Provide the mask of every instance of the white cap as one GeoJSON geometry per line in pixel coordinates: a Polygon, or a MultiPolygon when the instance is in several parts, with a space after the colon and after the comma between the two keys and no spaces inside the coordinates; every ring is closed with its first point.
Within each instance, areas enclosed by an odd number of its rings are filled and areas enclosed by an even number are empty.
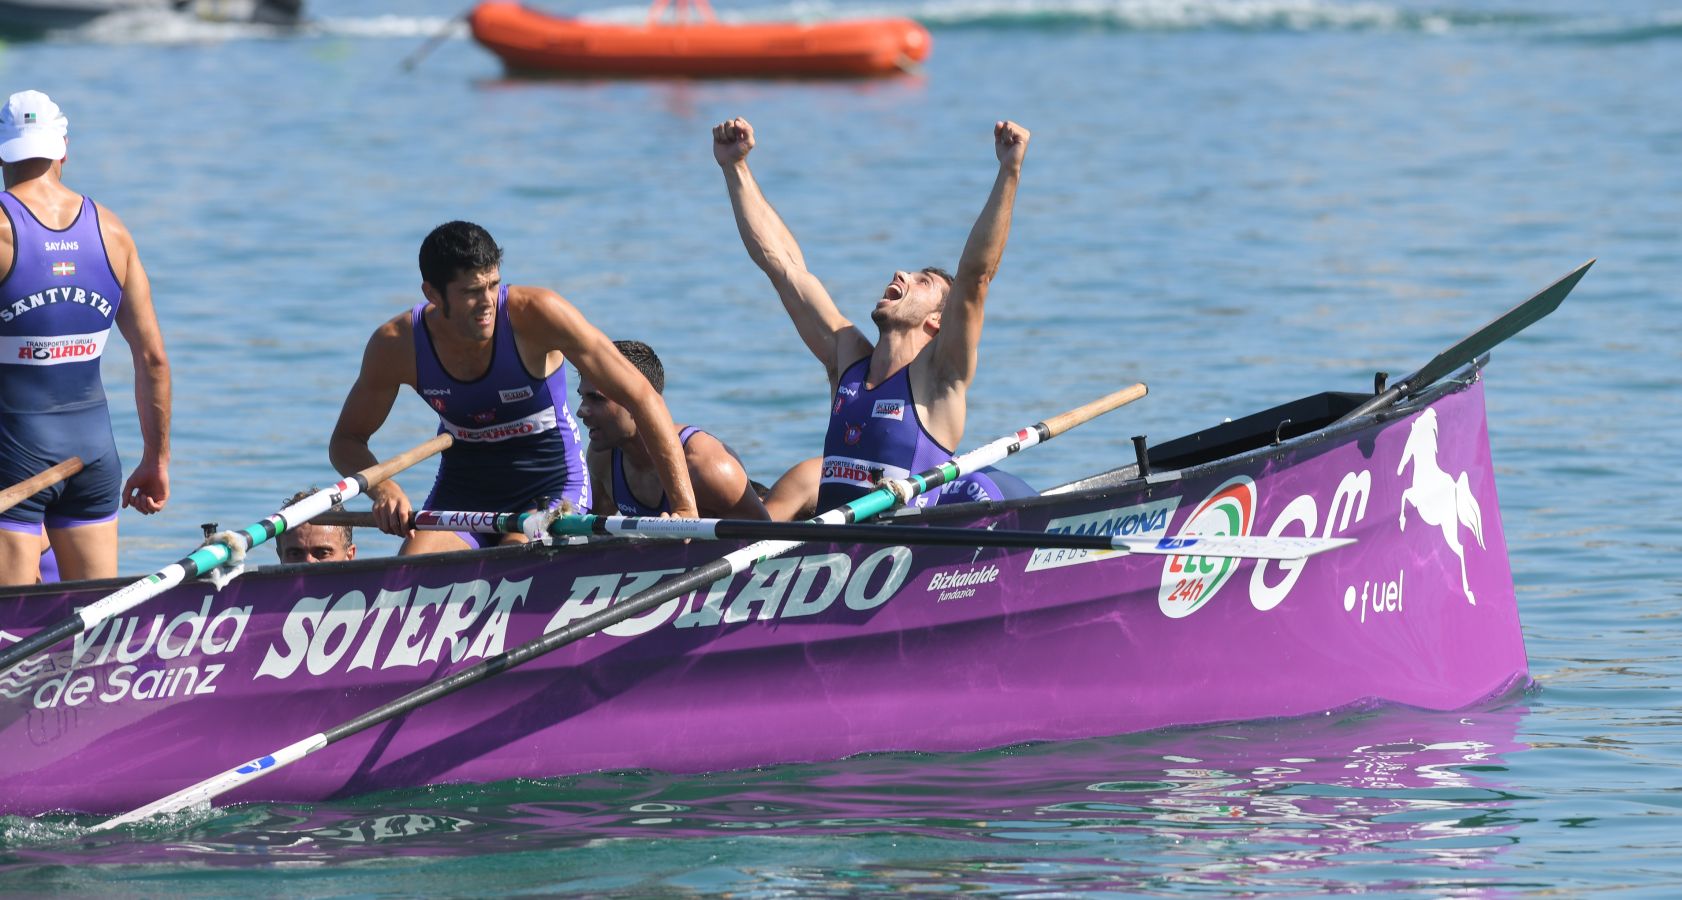
{"type": "Polygon", "coordinates": [[[0,112],[0,162],[13,163],[26,159],[39,158],[58,160],[65,158],[68,121],[57,105],[43,92],[28,90],[12,94],[0,112]]]}

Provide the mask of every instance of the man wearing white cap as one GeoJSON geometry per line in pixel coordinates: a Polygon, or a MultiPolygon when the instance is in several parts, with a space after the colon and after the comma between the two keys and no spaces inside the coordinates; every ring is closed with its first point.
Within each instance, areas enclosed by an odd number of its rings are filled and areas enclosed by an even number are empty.
{"type": "Polygon", "coordinates": [[[0,455],[0,487],[14,484],[70,456],[80,457],[85,467],[77,474],[0,513],[0,585],[36,582],[43,529],[65,580],[116,576],[119,504],[150,515],[162,509],[168,497],[170,394],[169,364],[152,304],[149,282],[130,234],[116,214],[67,188],[60,179],[67,150],[67,119],[46,93],[27,91],[12,94],[0,112],[0,160],[6,191],[0,194],[0,455]],[[124,484],[100,375],[100,360],[112,324],[120,330],[134,357],[136,401],[144,446],[140,463],[124,484]]]}

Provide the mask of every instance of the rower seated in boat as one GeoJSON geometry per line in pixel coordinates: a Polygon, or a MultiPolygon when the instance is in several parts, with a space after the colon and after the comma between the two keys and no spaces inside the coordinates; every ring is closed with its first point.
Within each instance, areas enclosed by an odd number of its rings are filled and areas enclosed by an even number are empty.
{"type": "MultiPolygon", "coordinates": [[[[288,527],[275,538],[275,552],[282,563],[315,563],[353,560],[357,553],[352,525],[320,525],[308,520],[288,527]]],[[[317,493],[319,489],[312,487],[292,495],[286,500],[282,507],[290,507],[317,493]]],[[[334,503],[327,512],[344,513],[345,509],[341,503],[334,503]]]]}
{"type": "MultiPolygon", "coordinates": [[[[693,517],[697,513],[683,452],[664,401],[637,369],[563,297],[544,288],[502,284],[500,269],[502,250],[482,227],[457,220],[437,227],[423,241],[419,256],[424,301],[382,324],[369,340],[360,373],[346,399],[330,443],[330,457],[341,473],[349,474],[377,463],[367,442],[387,418],[401,386],[408,385],[439,414],[440,430],[454,436],[454,444],[442,454],[437,477],[424,508],[482,512],[519,512],[568,504],[576,512],[589,512],[592,501],[582,442],[568,404],[565,363],[569,361],[606,396],[623,405],[633,419],[675,515],[693,517]]],[[[410,501],[396,482],[387,480],[369,489],[376,523],[385,532],[406,537],[400,553],[407,555],[526,540],[523,535],[413,530],[410,501]]]]}
{"type": "MultiPolygon", "coordinates": [[[[589,433],[588,462],[596,508],[604,513],[615,510],[623,516],[662,516],[673,510],[634,419],[624,407],[603,394],[588,375],[580,379],[578,415],[589,433]]],[[[701,517],[763,520],[769,516],[738,457],[724,442],[697,427],[675,425],[701,517]]],[[[613,343],[647,380],[657,393],[663,394],[665,376],[663,364],[651,347],[641,341],[621,340],[613,343]]]]}

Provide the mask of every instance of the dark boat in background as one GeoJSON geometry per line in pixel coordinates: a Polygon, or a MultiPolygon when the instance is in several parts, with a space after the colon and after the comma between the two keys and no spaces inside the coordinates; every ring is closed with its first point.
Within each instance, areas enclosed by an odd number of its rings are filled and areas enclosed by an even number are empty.
{"type": "Polygon", "coordinates": [[[122,13],[171,12],[204,21],[248,24],[295,25],[301,20],[303,0],[0,0],[0,38],[28,38],[39,37],[49,32],[79,28],[110,15],[122,13]]]}

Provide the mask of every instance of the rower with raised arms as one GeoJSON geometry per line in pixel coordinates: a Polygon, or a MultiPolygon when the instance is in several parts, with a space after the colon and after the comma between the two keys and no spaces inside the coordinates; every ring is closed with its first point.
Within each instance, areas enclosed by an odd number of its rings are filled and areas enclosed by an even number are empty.
{"type": "MultiPolygon", "coordinates": [[[[624,406],[635,421],[674,515],[694,517],[697,510],[682,450],[664,401],[637,369],[569,302],[549,289],[501,283],[502,250],[482,227],[458,220],[437,227],[422,242],[419,257],[424,301],[378,327],[368,342],[360,373],[346,399],[330,443],[330,458],[343,474],[364,468],[376,460],[367,442],[386,420],[401,386],[408,385],[440,415],[440,430],[454,435],[454,444],[444,452],[426,508],[487,512],[516,512],[565,503],[577,511],[588,511],[592,501],[583,445],[570,409],[564,364],[569,362],[605,396],[624,406]]],[[[401,554],[438,552],[494,542],[500,536],[412,530],[410,500],[395,482],[387,481],[371,489],[376,523],[384,532],[405,536],[401,554]]],[[[504,542],[523,541],[522,535],[502,535],[504,542]]]]}
{"type": "MultiPolygon", "coordinates": [[[[986,298],[1006,244],[1029,131],[1012,121],[999,121],[993,129],[998,172],[985,205],[970,233],[954,276],[937,267],[895,272],[870,314],[879,331],[874,345],[839,309],[822,283],[809,271],[795,237],[763,195],[746,161],[755,144],[755,131],[745,119],[735,118],[713,128],[713,150],[724,175],[738,229],[751,258],[770,279],[804,343],[824,366],[831,385],[831,405],[815,508],[829,510],[871,491],[879,481],[906,477],[951,457],[965,431],[967,390],[975,376],[986,298]]],[[[1034,493],[1018,479],[995,470],[970,474],[949,485],[928,501],[994,500],[1034,493]]]]}

